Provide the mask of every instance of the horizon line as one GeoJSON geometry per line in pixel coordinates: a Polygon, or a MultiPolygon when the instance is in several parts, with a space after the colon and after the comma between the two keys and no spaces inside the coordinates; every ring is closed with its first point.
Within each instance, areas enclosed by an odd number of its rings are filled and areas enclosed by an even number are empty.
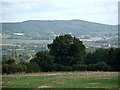
{"type": "Polygon", "coordinates": [[[55,20],[51,19],[44,19],[42,20],[43,19],[39,20],[34,19],[36,20],[32,19],[31,20],[27,20],[17,21],[0,21],[0,23],[19,23],[29,21],[82,21],[94,23],[98,24],[109,25],[120,25],[118,24],[111,24],[98,22],[93,21],[89,21],[80,19],[67,19],[69,20],[65,19],[53,19],[55,20]]]}

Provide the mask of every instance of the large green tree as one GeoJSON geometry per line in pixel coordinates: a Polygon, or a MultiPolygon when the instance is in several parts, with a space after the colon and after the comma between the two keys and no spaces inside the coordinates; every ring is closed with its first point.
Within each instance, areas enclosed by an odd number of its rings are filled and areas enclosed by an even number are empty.
{"type": "Polygon", "coordinates": [[[54,56],[55,57],[54,61],[56,62],[54,63],[62,64],[67,66],[70,65],[68,66],[75,64],[79,64],[83,63],[83,59],[85,54],[85,45],[84,47],[82,40],[81,42],[78,38],[74,37],[70,36],[72,35],[67,34],[66,35],[62,35],[58,37],[56,37],[53,41],[53,43],[48,45],[48,47],[50,50],[50,54],[54,56]]]}

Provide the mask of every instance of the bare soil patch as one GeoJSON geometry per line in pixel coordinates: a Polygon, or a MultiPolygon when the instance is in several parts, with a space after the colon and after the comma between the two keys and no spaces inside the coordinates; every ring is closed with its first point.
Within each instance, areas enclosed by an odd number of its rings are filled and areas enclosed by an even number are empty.
{"type": "Polygon", "coordinates": [[[37,88],[51,88],[51,86],[45,85],[41,86],[37,88]]]}

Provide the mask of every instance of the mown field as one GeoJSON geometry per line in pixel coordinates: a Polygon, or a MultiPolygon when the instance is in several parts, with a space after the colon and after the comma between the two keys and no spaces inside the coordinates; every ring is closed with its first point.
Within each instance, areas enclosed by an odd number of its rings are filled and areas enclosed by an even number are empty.
{"type": "Polygon", "coordinates": [[[22,44],[23,43],[28,44],[33,43],[36,44],[34,43],[40,44],[44,44],[51,43],[53,41],[51,40],[29,40],[17,39],[2,39],[2,43],[5,44],[14,44],[18,43],[22,44]]]}
{"type": "Polygon", "coordinates": [[[39,73],[35,73],[27,74],[23,73],[21,74],[7,75],[3,75],[2,78],[2,87],[5,88],[118,88],[118,72],[43,72],[39,73]]]}

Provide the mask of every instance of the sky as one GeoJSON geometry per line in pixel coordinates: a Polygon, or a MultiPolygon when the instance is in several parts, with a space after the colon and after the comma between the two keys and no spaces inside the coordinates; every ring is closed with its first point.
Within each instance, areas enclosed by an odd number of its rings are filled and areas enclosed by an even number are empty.
{"type": "Polygon", "coordinates": [[[67,20],[78,19],[87,21],[100,23],[114,25],[118,24],[118,1],[120,0],[2,0],[0,3],[0,14],[1,22],[19,22],[29,20],[67,20]]]}

